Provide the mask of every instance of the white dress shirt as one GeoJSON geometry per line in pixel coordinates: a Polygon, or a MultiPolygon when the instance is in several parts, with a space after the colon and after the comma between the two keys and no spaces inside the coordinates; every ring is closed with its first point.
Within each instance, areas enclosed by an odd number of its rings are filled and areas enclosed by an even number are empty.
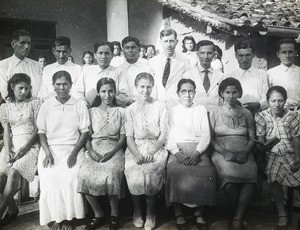
{"type": "Polygon", "coordinates": [[[286,89],[288,97],[287,101],[287,105],[290,107],[300,106],[300,67],[293,64],[292,66],[288,67],[282,64],[279,64],[281,65],[275,67],[268,70],[268,74],[270,85],[273,86],[278,85],[283,87],[286,89]]]}
{"type": "Polygon", "coordinates": [[[269,87],[267,74],[266,71],[262,70],[256,68],[251,66],[250,68],[246,70],[239,68],[225,75],[225,78],[231,77],[236,79],[240,81],[243,90],[243,94],[240,100],[242,104],[243,103],[254,102],[259,102],[261,106],[261,110],[265,109],[268,107],[266,99],[266,94],[269,87]]]}
{"type": "Polygon", "coordinates": [[[119,106],[125,106],[128,101],[128,88],[126,80],[121,74],[117,75],[116,68],[112,66],[107,67],[106,69],[102,69],[97,65],[93,65],[83,71],[79,78],[74,86],[73,92],[73,96],[79,99],[84,100],[87,105],[91,106],[93,102],[97,95],[97,91],[96,86],[98,81],[102,78],[111,78],[115,81],[116,85],[116,101],[119,106]]]}
{"type": "MultiPolygon", "coordinates": [[[[43,71],[42,86],[40,91],[38,95],[41,99],[45,100],[56,95],[54,91],[54,90],[52,82],[52,78],[55,73],[59,71],[66,71],[70,74],[72,79],[73,85],[74,86],[81,73],[82,69],[83,68],[79,65],[75,64],[71,62],[65,62],[67,63],[61,65],[57,62],[54,63],[46,66],[45,66],[43,71]]],[[[71,89],[71,95],[72,93],[72,87],[71,89]]]]}
{"type": "Polygon", "coordinates": [[[10,79],[15,73],[24,73],[28,75],[31,79],[32,93],[33,97],[37,97],[39,91],[42,83],[42,80],[41,75],[42,71],[37,62],[31,59],[25,57],[23,60],[20,59],[14,55],[12,55],[12,56],[8,58],[1,61],[0,62],[0,92],[4,100],[7,95],[7,83],[10,79]]]}

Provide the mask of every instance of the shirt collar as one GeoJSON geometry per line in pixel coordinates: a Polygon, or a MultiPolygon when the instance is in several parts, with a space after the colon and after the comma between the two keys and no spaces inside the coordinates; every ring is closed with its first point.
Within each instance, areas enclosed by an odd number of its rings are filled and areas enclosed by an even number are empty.
{"type": "Polygon", "coordinates": [[[285,64],[284,66],[281,62],[280,67],[281,69],[286,72],[289,70],[294,70],[296,68],[295,64],[293,64],[289,67],[288,68],[285,64]]]}
{"type": "Polygon", "coordinates": [[[12,59],[13,61],[15,66],[21,62],[23,61],[24,62],[28,64],[28,58],[25,57],[23,60],[19,59],[15,54],[12,55],[12,59]]]}
{"type": "Polygon", "coordinates": [[[163,59],[163,63],[166,63],[168,58],[170,58],[171,62],[175,59],[176,55],[176,53],[175,51],[173,55],[174,56],[168,57],[164,54],[162,55],[163,59]]]}
{"type": "Polygon", "coordinates": [[[63,104],[61,104],[54,96],[53,99],[53,104],[54,106],[67,105],[73,105],[77,103],[75,102],[77,102],[75,98],[71,96],[69,100],[63,104]]]}
{"type": "Polygon", "coordinates": [[[97,74],[99,74],[103,72],[108,72],[112,70],[114,68],[111,66],[109,66],[105,69],[100,68],[100,67],[98,64],[96,67],[97,71],[97,74]]]}
{"type": "MultiPolygon", "coordinates": [[[[204,72],[205,71],[205,67],[204,69],[203,67],[199,62],[198,67],[198,68],[200,72],[204,72]]],[[[209,73],[210,71],[212,73],[213,72],[213,68],[211,67],[207,69],[209,73]]]]}
{"type": "Polygon", "coordinates": [[[55,62],[55,67],[64,66],[68,67],[73,65],[74,64],[68,61],[63,64],[59,64],[58,62],[55,62]]]}

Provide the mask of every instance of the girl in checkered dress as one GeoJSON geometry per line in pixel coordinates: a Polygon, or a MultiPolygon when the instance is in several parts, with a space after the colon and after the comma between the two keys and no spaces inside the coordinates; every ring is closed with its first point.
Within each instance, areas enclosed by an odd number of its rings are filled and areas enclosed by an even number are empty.
{"type": "Polygon", "coordinates": [[[295,112],[289,111],[285,106],[287,98],[287,92],[282,86],[274,86],[269,89],[267,93],[267,100],[269,105],[268,109],[260,112],[255,116],[257,137],[260,141],[265,142],[275,137],[280,138],[280,142],[274,146],[263,150],[267,151],[267,161],[266,172],[271,188],[271,194],[277,207],[279,219],[278,220],[278,227],[285,230],[288,220],[286,211],[284,205],[283,186],[295,187],[300,185],[299,157],[300,153],[300,124],[299,115],[295,112]]]}

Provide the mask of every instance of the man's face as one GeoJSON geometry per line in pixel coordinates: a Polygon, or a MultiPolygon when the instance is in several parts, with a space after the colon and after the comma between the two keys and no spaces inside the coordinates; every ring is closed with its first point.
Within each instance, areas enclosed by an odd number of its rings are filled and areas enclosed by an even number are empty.
{"type": "Polygon", "coordinates": [[[28,56],[29,52],[30,52],[31,44],[31,38],[27,36],[20,36],[19,40],[13,40],[11,44],[14,50],[14,53],[18,58],[23,59],[28,56]]]}
{"type": "Polygon", "coordinates": [[[279,50],[277,53],[277,55],[283,65],[290,67],[294,62],[294,60],[296,56],[296,51],[294,45],[295,44],[288,43],[284,43],[280,45],[279,50]]]}
{"type": "Polygon", "coordinates": [[[60,46],[55,46],[54,50],[53,48],[53,53],[56,59],[59,64],[65,64],[68,60],[68,58],[71,52],[71,48],[67,47],[69,46],[62,45],[60,46]]]}
{"type": "Polygon", "coordinates": [[[176,46],[178,42],[178,40],[176,39],[174,34],[170,34],[172,35],[162,37],[160,41],[163,48],[164,54],[169,57],[173,56],[175,51],[176,46]]]}
{"type": "Polygon", "coordinates": [[[109,66],[111,61],[113,57],[113,55],[109,46],[107,45],[103,45],[99,47],[98,48],[98,49],[94,56],[97,62],[101,69],[105,69],[109,66]]]}
{"type": "Polygon", "coordinates": [[[254,56],[253,52],[251,48],[247,48],[245,49],[238,49],[235,55],[241,69],[247,70],[248,69],[251,67],[253,58],[254,56]]]}
{"type": "Polygon", "coordinates": [[[215,53],[214,46],[212,45],[203,45],[205,46],[200,46],[198,51],[197,53],[201,66],[205,68],[209,68],[214,57],[215,53]]]}
{"type": "Polygon", "coordinates": [[[125,44],[124,45],[123,49],[123,53],[127,61],[127,62],[131,63],[135,63],[138,60],[139,56],[140,49],[136,43],[132,41],[129,42],[125,44]]]}

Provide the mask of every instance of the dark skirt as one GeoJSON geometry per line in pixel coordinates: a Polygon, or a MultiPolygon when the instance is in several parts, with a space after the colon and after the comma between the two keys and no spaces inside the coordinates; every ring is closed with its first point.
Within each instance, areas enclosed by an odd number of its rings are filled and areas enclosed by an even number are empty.
{"type": "Polygon", "coordinates": [[[167,206],[168,206],[175,202],[178,203],[183,203],[197,205],[207,205],[211,206],[216,204],[216,185],[215,172],[213,167],[208,157],[207,156],[203,157],[201,162],[199,162],[197,166],[189,166],[181,164],[178,160],[175,155],[171,154],[169,161],[167,165],[167,179],[165,189],[166,202],[167,206]]]}

